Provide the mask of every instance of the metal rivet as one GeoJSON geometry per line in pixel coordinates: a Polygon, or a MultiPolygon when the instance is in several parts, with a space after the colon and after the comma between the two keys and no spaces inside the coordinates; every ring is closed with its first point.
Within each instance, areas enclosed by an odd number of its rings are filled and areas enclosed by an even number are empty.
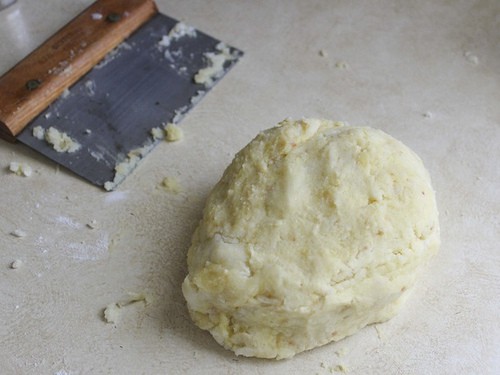
{"type": "Polygon", "coordinates": [[[28,81],[27,81],[25,85],[26,88],[30,91],[32,91],[39,87],[41,83],[41,81],[37,79],[32,79],[28,81]]]}
{"type": "Polygon", "coordinates": [[[117,22],[121,20],[121,15],[117,13],[111,13],[107,15],[106,20],[113,23],[117,22]]]}

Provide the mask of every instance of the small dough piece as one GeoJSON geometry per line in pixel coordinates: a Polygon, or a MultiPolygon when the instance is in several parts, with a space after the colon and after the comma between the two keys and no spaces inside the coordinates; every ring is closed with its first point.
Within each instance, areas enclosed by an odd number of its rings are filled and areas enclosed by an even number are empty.
{"type": "Polygon", "coordinates": [[[21,176],[28,177],[32,175],[32,169],[28,164],[16,162],[11,162],[9,166],[9,170],[19,176],[21,176]]]}
{"type": "Polygon", "coordinates": [[[17,259],[13,261],[10,266],[11,269],[17,269],[23,266],[23,264],[22,260],[18,259],[17,259]]]}
{"type": "Polygon", "coordinates": [[[181,192],[182,188],[177,178],[173,177],[166,177],[162,180],[161,187],[168,192],[173,194],[177,194],[181,192]]]}
{"type": "Polygon", "coordinates": [[[108,323],[112,323],[116,324],[120,321],[121,317],[121,308],[119,304],[115,303],[111,303],[105,308],[103,313],[105,321],[108,323]]]}
{"type": "Polygon", "coordinates": [[[199,70],[195,75],[193,79],[195,83],[205,85],[205,87],[212,87],[217,79],[221,77],[224,73],[224,66],[227,61],[234,60],[237,56],[237,54],[231,52],[230,48],[221,42],[216,45],[216,52],[209,52],[204,54],[208,61],[208,66],[199,70]]]}
{"type": "Polygon", "coordinates": [[[24,230],[20,229],[13,230],[10,234],[15,237],[19,238],[23,238],[27,236],[27,234],[24,230]]]}
{"type": "Polygon", "coordinates": [[[312,119],[298,121],[286,120],[277,126],[261,133],[237,155],[209,196],[200,223],[193,236],[187,259],[189,273],[181,285],[191,317],[200,328],[210,331],[217,342],[239,355],[282,359],[351,335],[368,324],[386,321],[397,313],[423,264],[437,251],[440,243],[438,213],[429,175],[419,157],[403,144],[381,131],[370,128],[346,126],[340,122],[312,119]]]}
{"type": "Polygon", "coordinates": [[[165,137],[168,142],[175,142],[180,140],[183,139],[184,135],[182,129],[176,125],[172,123],[168,123],[165,128],[165,133],[166,137],[165,137]]]}
{"type": "Polygon", "coordinates": [[[45,139],[46,142],[52,146],[54,150],[60,153],[73,153],[79,150],[81,146],[77,141],[73,139],[65,133],[60,131],[54,127],[50,127],[46,130],[40,126],[36,126],[33,130],[33,136],[38,139],[41,140],[45,139]]]}

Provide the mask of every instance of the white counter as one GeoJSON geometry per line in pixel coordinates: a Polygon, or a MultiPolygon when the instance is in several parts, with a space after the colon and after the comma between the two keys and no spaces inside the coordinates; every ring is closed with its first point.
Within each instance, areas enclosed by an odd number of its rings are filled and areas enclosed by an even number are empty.
{"type": "MultiPolygon", "coordinates": [[[[285,1],[213,1],[159,0],[159,10],[245,51],[245,57],[181,123],[186,138],[181,143],[159,145],[115,192],[107,193],[83,181],[22,145],[0,142],[0,374],[330,374],[340,364],[351,374],[497,374],[500,367],[500,79],[500,2],[494,0],[460,1],[351,1],[345,0],[285,1]],[[186,255],[191,235],[201,215],[205,197],[235,153],[261,130],[272,126],[285,117],[325,117],[380,128],[404,142],[421,156],[431,175],[437,193],[442,232],[442,249],[430,264],[401,313],[387,323],[368,327],[349,338],[279,362],[237,357],[222,348],[207,333],[195,327],[188,317],[180,286],[186,274],[186,255]],[[135,303],[123,308],[119,324],[107,324],[102,317],[104,306],[127,298],[127,293],[145,293],[152,298],[151,304],[135,303]],[[157,187],[165,176],[177,176],[184,191],[174,196],[157,187]],[[10,161],[27,162],[35,171],[27,179],[7,172],[10,161]],[[22,239],[9,234],[18,228],[27,233],[22,239]],[[9,267],[17,259],[23,263],[17,270],[9,267]],[[95,219],[98,225],[93,230],[85,225],[95,219]]],[[[19,0],[16,5],[0,13],[0,70],[1,74],[88,5],[88,0],[19,0]]]]}

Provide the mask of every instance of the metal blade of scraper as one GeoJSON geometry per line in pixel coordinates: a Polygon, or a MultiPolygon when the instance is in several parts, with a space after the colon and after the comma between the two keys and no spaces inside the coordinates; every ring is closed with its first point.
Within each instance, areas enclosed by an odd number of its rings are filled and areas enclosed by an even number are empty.
{"type": "Polygon", "coordinates": [[[138,163],[160,140],[152,134],[152,129],[160,127],[169,122],[177,123],[223,76],[243,54],[240,50],[225,45],[218,40],[162,14],[157,14],[107,56],[26,127],[18,137],[20,141],[91,182],[108,190],[112,190],[135,168],[138,163]],[[51,127],[81,146],[74,152],[58,152],[46,141],[48,131],[51,127]]]}

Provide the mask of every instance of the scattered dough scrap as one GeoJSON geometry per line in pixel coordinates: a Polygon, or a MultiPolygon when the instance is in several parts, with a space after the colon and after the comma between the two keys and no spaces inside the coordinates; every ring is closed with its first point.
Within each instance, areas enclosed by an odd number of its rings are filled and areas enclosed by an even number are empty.
{"type": "Polygon", "coordinates": [[[165,128],[165,137],[168,142],[173,142],[178,141],[184,138],[184,135],[182,129],[176,125],[172,123],[168,123],[165,128]]]}
{"type": "Polygon", "coordinates": [[[142,158],[150,152],[155,145],[151,143],[148,143],[144,146],[130,151],[125,159],[117,164],[114,169],[115,171],[115,175],[113,181],[109,181],[105,182],[104,186],[105,190],[110,191],[116,188],[136,167],[142,158]]]}
{"type": "Polygon", "coordinates": [[[11,162],[9,166],[9,170],[19,176],[29,177],[32,173],[32,169],[28,164],[16,162],[11,162]]]}
{"type": "Polygon", "coordinates": [[[188,270],[182,289],[191,317],[199,327],[210,332],[217,342],[238,355],[282,359],[351,335],[367,325],[388,320],[398,312],[423,265],[437,252],[440,243],[438,213],[429,175],[419,157],[407,147],[382,131],[370,128],[346,126],[339,122],[315,119],[305,119],[299,121],[285,120],[276,127],[264,131],[238,153],[208,197],[201,221],[193,236],[187,258],[188,270]]]}
{"type": "Polygon", "coordinates": [[[120,302],[110,304],[105,308],[103,312],[104,320],[108,323],[112,323],[117,324],[121,319],[122,312],[122,308],[137,302],[143,302],[146,306],[150,304],[151,298],[147,295],[143,293],[129,293],[130,297],[120,302]]]}
{"type": "Polygon", "coordinates": [[[178,181],[175,177],[166,177],[162,180],[161,187],[164,189],[168,192],[175,194],[181,193],[182,189],[182,188],[178,181]]]}
{"type": "Polygon", "coordinates": [[[468,62],[474,65],[478,65],[479,63],[479,58],[474,54],[470,51],[465,51],[464,54],[464,56],[468,62]]]}
{"type": "Polygon", "coordinates": [[[185,36],[193,38],[197,36],[196,30],[192,27],[187,25],[182,22],[178,22],[169,32],[168,35],[163,35],[161,40],[157,43],[161,47],[169,47],[172,41],[176,41],[185,36]]]}
{"type": "Polygon", "coordinates": [[[349,67],[348,63],[344,61],[338,61],[335,65],[336,68],[343,69],[348,69],[349,67]]]}
{"type": "Polygon", "coordinates": [[[86,224],[87,227],[91,229],[96,229],[98,226],[97,220],[94,219],[92,220],[86,224]]]}
{"type": "Polygon", "coordinates": [[[75,140],[70,137],[65,133],[60,131],[53,127],[50,127],[46,130],[40,126],[36,126],[33,130],[33,136],[40,140],[46,139],[44,140],[51,145],[55,151],[62,153],[66,152],[71,153],[75,152],[81,148],[81,145],[75,140]]]}
{"type": "Polygon", "coordinates": [[[10,266],[11,269],[17,269],[23,266],[23,262],[21,260],[17,259],[18,260],[13,261],[10,266]]]}
{"type": "Polygon", "coordinates": [[[24,231],[20,229],[13,230],[10,234],[15,237],[19,238],[23,238],[27,236],[27,233],[24,231]]]}
{"type": "Polygon", "coordinates": [[[104,310],[104,318],[108,323],[112,323],[117,324],[119,321],[121,317],[121,307],[116,303],[112,303],[107,306],[104,310]]]}
{"type": "MultiPolygon", "coordinates": [[[[41,140],[43,140],[45,136],[45,129],[40,126],[37,126],[33,128],[33,136],[38,139],[41,140]]],[[[49,113],[45,115],[47,119],[48,118],[50,117],[50,113],[49,113]]]]}
{"type": "Polygon", "coordinates": [[[156,128],[151,129],[151,134],[155,140],[159,139],[163,139],[165,136],[165,132],[160,128],[158,127],[154,127],[156,128]]]}
{"type": "Polygon", "coordinates": [[[237,56],[237,55],[231,52],[228,46],[221,42],[217,44],[216,49],[219,52],[210,52],[204,54],[208,60],[208,66],[199,70],[195,75],[194,78],[195,83],[202,84],[206,87],[211,87],[219,77],[220,78],[224,73],[224,64],[228,61],[234,60],[237,56]]]}

